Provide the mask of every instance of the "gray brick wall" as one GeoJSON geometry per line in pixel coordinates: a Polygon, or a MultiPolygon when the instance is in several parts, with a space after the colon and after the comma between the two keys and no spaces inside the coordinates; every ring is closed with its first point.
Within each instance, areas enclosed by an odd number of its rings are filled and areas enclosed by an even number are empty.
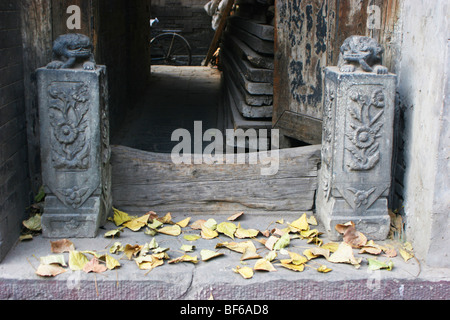
{"type": "Polygon", "coordinates": [[[23,72],[22,42],[20,26],[20,19],[19,0],[0,0],[0,262],[17,240],[21,229],[21,223],[25,216],[26,208],[29,204],[30,192],[27,159],[26,122],[25,118],[24,97],[23,72]]]}
{"type": "MultiPolygon", "coordinates": [[[[173,29],[182,30],[181,33],[189,42],[192,48],[192,54],[198,56],[206,56],[211,41],[214,35],[214,31],[211,27],[211,17],[209,17],[203,7],[209,1],[205,0],[161,0],[157,1],[152,1],[151,11],[153,19],[155,16],[161,21],[154,29],[173,29]]],[[[201,62],[201,59],[196,59],[196,62],[201,62]]],[[[156,35],[157,31],[151,34],[156,35]]]]}

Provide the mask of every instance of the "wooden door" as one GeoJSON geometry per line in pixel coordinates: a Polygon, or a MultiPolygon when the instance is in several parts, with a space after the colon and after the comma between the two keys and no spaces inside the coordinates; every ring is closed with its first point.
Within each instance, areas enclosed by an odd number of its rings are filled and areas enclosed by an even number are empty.
{"type": "Polygon", "coordinates": [[[395,38],[395,30],[399,12],[399,0],[276,0],[275,11],[276,30],[275,35],[274,103],[273,120],[273,127],[280,130],[280,143],[282,147],[289,147],[288,139],[282,137],[293,138],[311,144],[320,144],[322,140],[322,96],[323,70],[326,66],[337,65],[340,47],[347,37],[353,35],[361,35],[370,36],[378,40],[386,48],[385,59],[385,65],[391,66],[399,42],[395,38]]]}

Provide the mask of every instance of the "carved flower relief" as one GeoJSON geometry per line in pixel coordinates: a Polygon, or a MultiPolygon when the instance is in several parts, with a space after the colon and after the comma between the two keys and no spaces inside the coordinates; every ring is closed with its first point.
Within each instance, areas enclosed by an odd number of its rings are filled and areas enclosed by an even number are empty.
{"type": "Polygon", "coordinates": [[[59,189],[58,192],[62,195],[64,196],[64,201],[67,206],[71,206],[75,209],[81,206],[84,195],[88,192],[88,188],[84,188],[80,189],[79,187],[75,186],[76,187],[65,189],[59,189]]]}
{"type": "Polygon", "coordinates": [[[58,124],[55,128],[55,136],[58,141],[63,144],[70,144],[74,142],[78,137],[79,132],[76,126],[70,121],[66,121],[68,122],[63,122],[58,124]]]}
{"type": "Polygon", "coordinates": [[[369,197],[375,192],[377,188],[373,188],[367,191],[354,189],[355,188],[348,188],[348,190],[352,192],[354,195],[354,202],[357,207],[358,208],[359,208],[363,205],[367,205],[369,200],[369,197]]]}
{"type": "Polygon", "coordinates": [[[372,105],[378,108],[384,108],[385,106],[385,96],[382,90],[377,90],[376,92],[375,90],[372,96],[372,105]]]}

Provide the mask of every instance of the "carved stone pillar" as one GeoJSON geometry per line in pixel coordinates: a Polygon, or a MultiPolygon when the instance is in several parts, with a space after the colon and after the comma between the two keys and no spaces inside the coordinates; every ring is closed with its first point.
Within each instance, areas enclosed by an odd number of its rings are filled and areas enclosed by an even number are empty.
{"type": "Polygon", "coordinates": [[[391,168],[393,145],[393,131],[396,83],[396,76],[388,73],[386,68],[368,64],[375,59],[365,59],[369,49],[359,42],[369,42],[381,55],[382,49],[373,40],[363,37],[351,37],[347,42],[352,41],[355,46],[347,53],[345,43],[341,51],[340,67],[328,67],[325,71],[323,123],[322,163],[319,175],[319,189],[317,195],[317,213],[332,240],[338,241],[340,236],[335,229],[335,225],[352,221],[356,224],[357,229],[373,240],[385,240],[388,234],[390,225],[390,218],[388,214],[388,199],[391,183],[391,168]],[[355,65],[361,61],[360,69],[355,65]]]}
{"type": "Polygon", "coordinates": [[[99,226],[105,223],[112,206],[111,195],[111,185],[108,108],[108,100],[106,66],[95,66],[73,69],[43,68],[37,69],[38,83],[41,139],[42,174],[46,192],[45,208],[42,219],[43,235],[47,237],[95,237],[99,226]]]}

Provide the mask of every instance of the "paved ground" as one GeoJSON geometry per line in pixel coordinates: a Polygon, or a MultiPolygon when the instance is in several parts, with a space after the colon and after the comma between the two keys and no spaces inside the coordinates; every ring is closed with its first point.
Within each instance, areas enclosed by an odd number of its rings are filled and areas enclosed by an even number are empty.
{"type": "MultiPolygon", "coordinates": [[[[332,264],[322,258],[317,259],[300,274],[286,269],[275,263],[276,272],[256,272],[252,279],[246,280],[231,270],[237,266],[254,266],[256,260],[240,261],[241,254],[225,249],[220,249],[225,255],[209,261],[200,261],[196,264],[191,263],[165,264],[149,272],[139,269],[134,261],[120,255],[112,255],[121,262],[121,268],[100,274],[87,274],[82,271],[68,271],[53,278],[41,278],[35,274],[35,268],[39,265],[38,258],[51,254],[49,240],[39,236],[30,241],[18,243],[0,265],[0,299],[43,299],[47,300],[62,299],[93,299],[116,300],[140,299],[151,300],[206,300],[212,296],[216,300],[345,300],[384,299],[388,300],[407,299],[450,299],[450,271],[445,269],[431,269],[412,260],[406,263],[399,257],[393,258],[394,267],[392,271],[369,271],[367,261],[371,256],[364,254],[360,255],[356,249],[354,254],[364,259],[359,269],[347,264],[332,264]],[[316,267],[323,263],[334,270],[329,273],[320,273],[310,267],[316,267]]],[[[161,247],[171,248],[167,252],[172,259],[182,255],[180,248],[184,243],[196,246],[195,251],[188,254],[200,256],[201,249],[215,249],[216,244],[234,240],[222,235],[212,240],[201,239],[194,242],[188,242],[182,237],[187,234],[200,232],[189,227],[183,228],[183,234],[177,237],[160,234],[155,235],[155,239],[161,247]]],[[[114,242],[103,237],[104,231],[117,228],[109,221],[96,239],[71,239],[77,250],[94,250],[98,252],[106,252],[114,242]]],[[[238,220],[244,228],[253,228],[261,230],[276,227],[273,217],[265,216],[245,215],[238,220]]],[[[124,245],[144,244],[150,242],[153,238],[142,231],[136,232],[126,229],[117,240],[124,245]]],[[[287,249],[299,253],[312,246],[304,240],[297,239],[292,241],[287,249]]],[[[269,251],[254,239],[259,254],[263,256],[269,251]]],[[[218,223],[226,221],[226,216],[213,216],[218,223]]],[[[207,219],[211,217],[192,217],[191,222],[201,218],[207,219]]],[[[178,216],[172,220],[179,221],[186,217],[178,216]]],[[[293,221],[293,217],[286,217],[285,221],[293,221]]],[[[69,253],[64,253],[67,263],[69,253]]],[[[280,255],[278,259],[288,258],[280,255]]]]}
{"type": "Polygon", "coordinates": [[[171,136],[173,131],[180,128],[186,129],[193,133],[194,121],[202,121],[204,131],[210,128],[217,128],[218,112],[220,93],[220,71],[209,67],[184,67],[162,66],[152,66],[152,79],[147,91],[140,98],[137,104],[131,107],[127,116],[121,127],[112,135],[111,144],[122,145],[142,150],[153,152],[170,153],[172,149],[178,142],[171,142],[171,136]]]}

